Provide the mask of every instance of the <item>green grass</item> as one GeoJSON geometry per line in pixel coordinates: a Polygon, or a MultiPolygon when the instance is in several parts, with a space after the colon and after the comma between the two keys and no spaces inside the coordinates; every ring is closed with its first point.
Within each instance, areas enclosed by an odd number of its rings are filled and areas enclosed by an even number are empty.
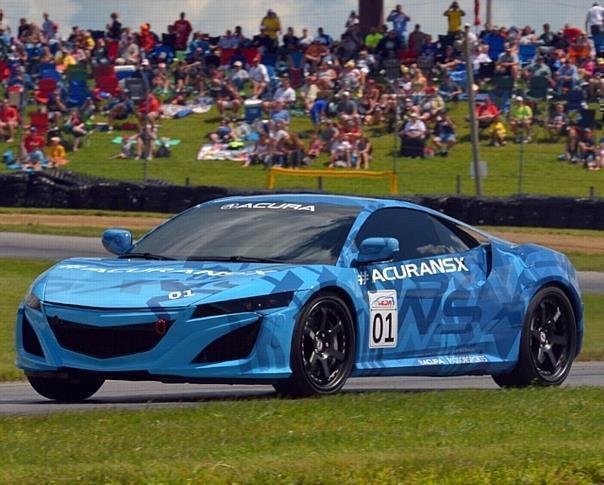
{"type": "MultiPolygon", "coordinates": [[[[22,378],[22,373],[14,367],[14,324],[17,307],[24,296],[28,287],[38,274],[42,272],[52,264],[51,262],[22,260],[0,259],[0,292],[3,296],[0,300],[0,381],[18,380],[22,378]]],[[[580,360],[604,360],[604,295],[584,295],[586,328],[585,342],[583,351],[580,356],[580,360]]]]}
{"type": "Polygon", "coordinates": [[[203,403],[194,408],[61,414],[0,418],[0,429],[6,430],[0,443],[0,483],[259,483],[459,483],[600,483],[604,482],[604,389],[583,388],[579,389],[476,390],[457,391],[348,393],[320,399],[290,400],[267,398],[203,403]]]}
{"type": "Polygon", "coordinates": [[[604,272],[604,254],[590,254],[571,252],[567,252],[566,255],[570,260],[578,271],[595,271],[604,272]]]}
{"type": "Polygon", "coordinates": [[[87,209],[68,209],[46,208],[31,208],[9,207],[0,207],[0,214],[21,214],[56,215],[96,216],[123,217],[151,218],[158,217],[168,217],[172,215],[167,213],[145,212],[111,211],[107,210],[87,209]]]}
{"type": "Polygon", "coordinates": [[[503,232],[520,233],[553,235],[574,236],[604,237],[604,230],[577,229],[563,228],[526,227],[520,227],[516,226],[512,227],[508,226],[475,226],[478,228],[487,232],[503,232]]]}
{"type": "MultiPolygon", "coordinates": [[[[38,224],[0,224],[0,232],[14,232],[36,234],[71,236],[98,237],[101,237],[104,230],[104,228],[83,226],[84,227],[57,226],[38,224]]],[[[136,239],[147,233],[147,230],[131,230],[132,235],[136,239]]]]}
{"type": "MultiPolygon", "coordinates": [[[[207,141],[207,134],[218,126],[217,112],[213,109],[205,115],[193,115],[180,120],[161,120],[160,136],[183,139],[183,143],[174,149],[170,159],[158,159],[149,163],[149,179],[163,179],[182,184],[189,178],[192,184],[253,188],[265,188],[266,172],[260,167],[241,169],[239,162],[219,161],[195,161],[200,146],[207,141]]],[[[461,143],[452,150],[449,157],[423,160],[415,160],[392,157],[398,142],[392,134],[380,134],[371,127],[368,131],[374,145],[374,161],[371,168],[377,170],[390,170],[395,163],[399,177],[399,189],[402,194],[442,194],[456,192],[456,176],[461,176],[461,191],[465,194],[474,194],[474,183],[471,179],[469,169],[471,159],[468,127],[463,118],[467,111],[466,105],[462,102],[457,106],[451,105],[451,113],[458,126],[458,133],[461,143]]],[[[592,185],[598,196],[604,196],[604,171],[588,172],[580,167],[557,161],[557,156],[564,151],[562,144],[545,142],[523,145],[525,156],[523,193],[577,196],[587,196],[592,185]]],[[[144,162],[131,160],[110,160],[110,156],[119,151],[119,146],[111,143],[116,133],[93,133],[89,145],[76,153],[70,154],[71,163],[66,169],[81,173],[117,179],[142,180],[144,162]]],[[[521,146],[510,143],[506,147],[490,148],[484,139],[481,144],[481,159],[488,162],[488,176],[484,183],[484,195],[509,195],[518,192],[517,181],[521,146]]],[[[324,190],[334,192],[378,195],[387,194],[387,181],[358,179],[325,179],[324,190]]],[[[297,178],[287,179],[280,177],[277,182],[279,188],[317,188],[317,180],[297,178]]],[[[308,132],[312,127],[306,118],[293,118],[292,129],[297,132],[308,132]]],[[[325,157],[314,163],[313,168],[322,168],[325,157]]],[[[0,151],[9,147],[5,144],[0,144],[0,151]]],[[[4,166],[0,166],[0,172],[5,171],[4,166]]]]}

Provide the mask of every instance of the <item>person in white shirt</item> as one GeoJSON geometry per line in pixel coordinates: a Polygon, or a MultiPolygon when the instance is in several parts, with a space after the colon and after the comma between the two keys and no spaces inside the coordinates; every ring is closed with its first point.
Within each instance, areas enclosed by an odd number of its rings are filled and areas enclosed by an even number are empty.
{"type": "Polygon", "coordinates": [[[600,6],[596,1],[588,10],[585,23],[586,29],[592,36],[599,36],[602,32],[602,24],[604,17],[604,7],[600,6]]]}
{"type": "Polygon", "coordinates": [[[291,86],[289,78],[284,78],[280,87],[274,93],[272,101],[264,101],[263,106],[264,111],[268,113],[274,106],[275,102],[281,103],[287,108],[291,107],[295,104],[296,98],[296,94],[295,90],[291,86]]]}
{"type": "Polygon", "coordinates": [[[313,41],[314,39],[313,37],[309,35],[308,30],[307,28],[303,28],[302,32],[302,36],[300,37],[298,42],[300,46],[304,47],[308,47],[313,41]]]}
{"type": "Polygon", "coordinates": [[[258,99],[264,92],[270,80],[268,72],[266,66],[260,63],[260,56],[255,56],[252,62],[252,66],[249,70],[249,77],[251,81],[252,85],[252,91],[253,99],[258,99]]]}

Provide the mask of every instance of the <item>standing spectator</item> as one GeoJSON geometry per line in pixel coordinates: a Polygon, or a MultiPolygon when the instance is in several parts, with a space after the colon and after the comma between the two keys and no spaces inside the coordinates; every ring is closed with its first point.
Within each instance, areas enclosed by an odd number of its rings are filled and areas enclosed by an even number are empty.
{"type": "Polygon", "coordinates": [[[192,31],[192,27],[189,21],[184,17],[186,16],[185,12],[181,12],[178,20],[175,21],[172,27],[174,35],[176,33],[175,50],[186,50],[188,43],[189,36],[190,36],[192,31]]]}
{"type": "Polygon", "coordinates": [[[602,31],[602,25],[604,18],[604,7],[602,7],[595,1],[590,9],[589,7],[587,14],[585,24],[586,32],[590,33],[592,37],[599,36],[602,31]]]}
{"type": "Polygon", "coordinates": [[[148,54],[152,51],[156,43],[155,37],[151,31],[151,27],[149,23],[145,23],[140,25],[140,30],[138,34],[138,44],[141,50],[148,54]]]}
{"type": "Polygon", "coordinates": [[[421,31],[421,26],[418,24],[416,24],[414,30],[410,33],[409,38],[408,47],[412,50],[419,54],[421,51],[427,37],[429,37],[425,33],[421,31]]]}
{"type": "Polygon", "coordinates": [[[377,46],[381,40],[384,36],[375,26],[371,26],[369,34],[367,34],[364,40],[366,47],[372,52],[374,52],[377,46]]]}
{"type": "Polygon", "coordinates": [[[302,35],[299,39],[299,44],[302,48],[306,48],[307,47],[313,42],[314,38],[308,34],[308,28],[303,28],[302,31],[302,35]]]}
{"type": "Polygon", "coordinates": [[[50,20],[48,12],[44,12],[43,15],[42,31],[44,35],[45,39],[49,39],[53,37],[54,33],[54,22],[50,20]]]}
{"type": "Polygon", "coordinates": [[[443,15],[447,17],[448,21],[448,34],[453,35],[461,31],[461,27],[462,19],[465,15],[465,11],[461,10],[457,1],[453,1],[449,7],[444,13],[443,15]]]}
{"type": "Polygon", "coordinates": [[[6,33],[10,33],[10,28],[8,24],[4,18],[4,13],[2,9],[0,9],[0,30],[6,33]]]}
{"type": "Polygon", "coordinates": [[[407,24],[411,19],[407,14],[403,12],[402,7],[399,3],[395,8],[389,15],[386,20],[393,23],[393,29],[403,44],[406,42],[405,36],[407,28],[407,24]]]}
{"type": "Polygon", "coordinates": [[[315,37],[315,41],[316,41],[323,45],[328,47],[332,45],[333,44],[333,40],[331,36],[325,33],[323,27],[319,27],[317,31],[317,36],[315,37]]]}
{"type": "Polygon", "coordinates": [[[269,9],[266,15],[261,22],[261,27],[264,27],[266,34],[272,40],[275,45],[278,43],[278,37],[281,32],[281,23],[279,18],[275,12],[271,9],[269,9]]]}
{"type": "Polygon", "coordinates": [[[121,39],[122,31],[122,25],[119,20],[119,16],[117,12],[113,12],[110,16],[110,21],[106,26],[108,38],[112,40],[118,41],[121,39]]]}
{"type": "Polygon", "coordinates": [[[286,33],[282,39],[284,49],[286,53],[288,53],[297,49],[299,45],[299,38],[295,35],[293,27],[288,27],[286,33]]]}

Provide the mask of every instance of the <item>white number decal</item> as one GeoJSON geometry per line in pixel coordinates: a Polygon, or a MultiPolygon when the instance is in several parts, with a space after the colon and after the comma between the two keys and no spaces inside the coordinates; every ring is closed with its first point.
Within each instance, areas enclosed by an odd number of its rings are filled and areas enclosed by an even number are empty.
{"type": "Polygon", "coordinates": [[[389,348],[396,347],[398,336],[398,327],[397,294],[395,290],[380,290],[382,291],[368,292],[370,311],[370,323],[369,348],[389,348]]]}
{"type": "Polygon", "coordinates": [[[193,294],[192,290],[188,289],[190,290],[185,290],[181,292],[179,291],[170,292],[168,295],[168,299],[173,300],[192,296],[193,294]]]}

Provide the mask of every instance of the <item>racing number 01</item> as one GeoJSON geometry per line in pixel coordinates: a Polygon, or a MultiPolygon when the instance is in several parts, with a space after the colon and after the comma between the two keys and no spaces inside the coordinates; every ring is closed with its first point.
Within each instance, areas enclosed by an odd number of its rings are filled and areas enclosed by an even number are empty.
{"type": "Polygon", "coordinates": [[[382,291],[368,292],[370,309],[370,325],[369,348],[387,348],[396,347],[398,334],[397,295],[395,290],[380,290],[382,291]]]}

